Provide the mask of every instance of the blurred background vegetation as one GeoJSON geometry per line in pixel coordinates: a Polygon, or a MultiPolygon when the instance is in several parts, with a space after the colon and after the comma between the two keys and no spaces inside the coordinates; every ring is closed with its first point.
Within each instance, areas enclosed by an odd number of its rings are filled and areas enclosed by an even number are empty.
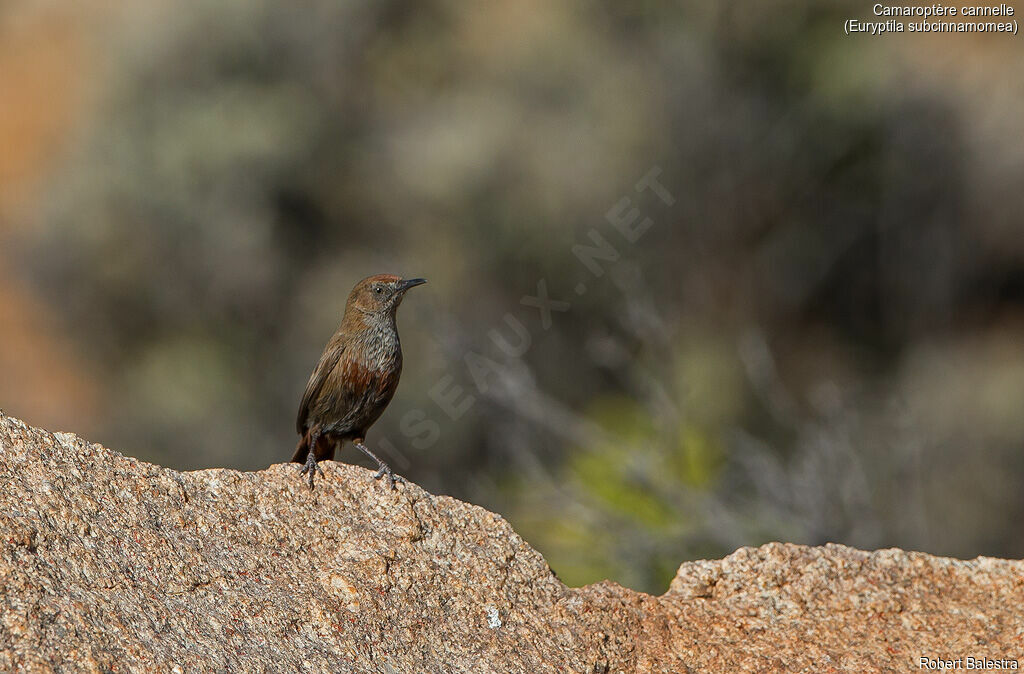
{"type": "Polygon", "coordinates": [[[999,35],[845,37],[843,18],[868,18],[869,4],[846,2],[701,3],[368,1],[135,3],[89,1],[0,3],[0,408],[37,425],[73,431],[141,458],[181,469],[223,466],[253,470],[288,459],[295,444],[294,415],[304,384],[357,279],[378,271],[430,278],[410,294],[399,316],[407,363],[398,396],[369,437],[401,472],[430,490],[473,501],[505,515],[570,585],[610,578],[635,588],[662,593],[679,562],[774,540],[901,547],[954,556],[1024,556],[1024,219],[1024,55],[1017,37],[999,35]],[[624,196],[654,223],[637,242],[627,244],[605,217],[624,196]],[[596,229],[621,255],[596,278],[571,251],[596,229]],[[520,302],[543,279],[552,298],[572,303],[544,329],[539,311],[520,302]],[[512,359],[494,345],[493,329],[514,342],[510,313],[532,338],[526,354],[512,359]],[[476,400],[455,420],[433,399],[454,385],[476,400]],[[675,203],[633,186],[655,166],[675,203]],[[480,387],[465,359],[472,352],[494,363],[480,387]],[[426,418],[436,434],[405,433],[426,418]]]}

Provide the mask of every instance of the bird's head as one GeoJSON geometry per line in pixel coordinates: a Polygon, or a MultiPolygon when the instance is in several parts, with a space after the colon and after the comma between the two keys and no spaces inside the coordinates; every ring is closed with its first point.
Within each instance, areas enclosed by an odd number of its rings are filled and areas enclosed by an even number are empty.
{"type": "Polygon", "coordinates": [[[403,279],[398,276],[387,274],[381,274],[368,277],[357,283],[350,294],[346,308],[346,312],[353,310],[366,314],[380,315],[394,313],[401,301],[406,291],[413,287],[426,283],[426,279],[419,278],[403,279]]]}

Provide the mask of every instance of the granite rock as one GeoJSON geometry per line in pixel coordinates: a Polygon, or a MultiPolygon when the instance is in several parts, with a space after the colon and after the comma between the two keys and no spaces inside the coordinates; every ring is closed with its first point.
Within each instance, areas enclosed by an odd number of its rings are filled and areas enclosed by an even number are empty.
{"type": "Polygon", "coordinates": [[[288,463],[249,473],[221,469],[179,472],[132,459],[72,435],[33,428],[0,414],[0,671],[49,672],[297,672],[839,672],[918,671],[923,658],[984,658],[1017,668],[1024,653],[1024,563],[986,558],[962,561],[897,550],[864,552],[838,545],[811,547],[777,543],[739,550],[722,560],[683,563],[666,594],[652,597],[608,582],[568,589],[500,516],[452,498],[432,495],[408,482],[389,492],[363,468],[329,461],[313,493],[288,463]]]}

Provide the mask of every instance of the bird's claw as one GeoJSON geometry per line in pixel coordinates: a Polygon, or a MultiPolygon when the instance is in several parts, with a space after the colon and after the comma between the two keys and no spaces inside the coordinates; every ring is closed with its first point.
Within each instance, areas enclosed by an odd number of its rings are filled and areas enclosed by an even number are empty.
{"type": "Polygon", "coordinates": [[[300,470],[300,475],[309,474],[308,481],[311,491],[314,487],[314,478],[317,472],[323,477],[324,472],[317,462],[315,458],[311,453],[307,459],[307,461],[300,470]]]}
{"type": "Polygon", "coordinates": [[[395,474],[386,464],[381,464],[377,473],[373,477],[378,480],[387,475],[390,489],[395,489],[395,483],[405,483],[404,478],[395,474]]]}

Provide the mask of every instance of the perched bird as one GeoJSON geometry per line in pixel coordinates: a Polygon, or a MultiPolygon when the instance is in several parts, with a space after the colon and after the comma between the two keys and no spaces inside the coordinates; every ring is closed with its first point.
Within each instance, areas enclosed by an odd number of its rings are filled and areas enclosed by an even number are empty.
{"type": "Polygon", "coordinates": [[[399,382],[403,361],[396,321],[396,313],[406,291],[427,281],[419,278],[405,280],[393,275],[375,275],[358,282],[349,295],[341,324],[327,345],[307,384],[298,412],[296,428],[301,437],[291,462],[303,464],[301,474],[307,474],[311,490],[316,472],[324,473],[316,462],[332,459],[338,446],[348,440],[378,464],[376,479],[387,476],[391,488],[401,479],[364,444],[366,433],[391,401],[399,382]]]}

